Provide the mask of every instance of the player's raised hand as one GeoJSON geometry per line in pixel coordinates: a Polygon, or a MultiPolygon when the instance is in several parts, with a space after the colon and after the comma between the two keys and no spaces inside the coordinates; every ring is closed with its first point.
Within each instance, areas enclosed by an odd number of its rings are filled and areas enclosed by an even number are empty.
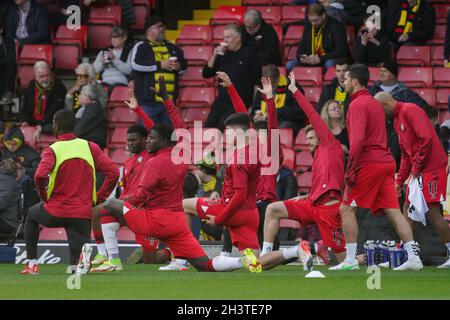
{"type": "Polygon", "coordinates": [[[296,86],[296,82],[295,75],[293,71],[291,71],[288,77],[289,77],[290,83],[288,87],[289,90],[293,93],[294,93],[298,90],[296,86]]]}
{"type": "Polygon", "coordinates": [[[231,81],[228,75],[224,72],[219,71],[215,73],[217,74],[216,75],[220,85],[225,88],[230,86],[231,85],[231,81]]]}
{"type": "Polygon", "coordinates": [[[258,91],[262,94],[268,99],[274,98],[273,97],[273,88],[270,79],[267,77],[262,77],[261,80],[262,86],[262,90],[261,88],[257,88],[258,91]]]}

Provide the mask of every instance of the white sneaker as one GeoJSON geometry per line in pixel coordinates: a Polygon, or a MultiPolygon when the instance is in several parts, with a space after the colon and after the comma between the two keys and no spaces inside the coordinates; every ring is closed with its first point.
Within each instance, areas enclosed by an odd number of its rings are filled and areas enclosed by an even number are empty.
{"type": "Polygon", "coordinates": [[[90,260],[92,252],[92,246],[88,243],[87,243],[83,245],[80,256],[76,271],[76,274],[79,276],[86,275],[89,271],[91,266],[91,262],[90,260]]]}
{"type": "Polygon", "coordinates": [[[301,259],[303,266],[303,270],[306,271],[311,271],[313,266],[313,259],[308,241],[304,240],[298,245],[299,249],[299,258],[301,259]]]}
{"type": "Polygon", "coordinates": [[[438,266],[437,267],[437,268],[442,269],[450,268],[450,257],[445,263],[438,266]]]}
{"type": "Polygon", "coordinates": [[[166,266],[160,267],[159,270],[162,271],[187,271],[188,269],[188,267],[184,266],[179,264],[174,261],[171,262],[171,263],[166,266]]]}
{"type": "Polygon", "coordinates": [[[385,262],[383,263],[379,263],[378,266],[381,267],[385,268],[389,268],[389,262],[385,262]]]}
{"type": "Polygon", "coordinates": [[[398,267],[397,267],[392,270],[397,271],[411,270],[418,271],[422,269],[423,269],[423,265],[420,259],[416,258],[417,259],[409,259],[404,263],[398,267]]]}
{"type": "Polygon", "coordinates": [[[359,265],[356,259],[355,262],[351,264],[347,263],[345,259],[344,261],[337,265],[329,268],[328,270],[334,271],[338,270],[349,271],[355,270],[359,270],[359,265]]]}

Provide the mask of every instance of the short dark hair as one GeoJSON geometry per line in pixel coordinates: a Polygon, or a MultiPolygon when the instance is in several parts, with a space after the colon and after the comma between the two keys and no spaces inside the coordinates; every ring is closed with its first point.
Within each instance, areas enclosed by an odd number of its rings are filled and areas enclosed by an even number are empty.
{"type": "Polygon", "coordinates": [[[255,130],[268,129],[268,124],[266,120],[258,120],[253,123],[253,125],[255,129],[255,130]]]}
{"type": "Polygon", "coordinates": [[[129,127],[127,131],[127,134],[137,133],[138,134],[142,137],[145,138],[148,136],[148,132],[146,128],[144,126],[140,125],[134,125],[130,127],[129,127]]]}
{"type": "Polygon", "coordinates": [[[168,144],[175,144],[175,141],[172,141],[171,138],[174,131],[173,127],[171,125],[164,123],[158,123],[154,125],[151,130],[154,131],[156,131],[162,139],[166,140],[168,144]]]}
{"type": "Polygon", "coordinates": [[[309,124],[310,125],[308,125],[304,128],[305,134],[307,134],[311,131],[315,131],[315,130],[313,126],[309,124]]]}
{"type": "Polygon", "coordinates": [[[364,87],[367,87],[370,78],[370,74],[369,70],[367,66],[363,64],[354,64],[350,66],[349,66],[347,70],[349,73],[350,78],[358,80],[359,84],[364,87]]]}
{"type": "Polygon", "coordinates": [[[347,58],[338,58],[333,61],[335,61],[335,65],[340,65],[349,64],[349,62],[347,58]]]}
{"type": "Polygon", "coordinates": [[[75,116],[73,112],[73,111],[66,109],[65,109],[57,111],[54,115],[54,120],[55,122],[58,126],[59,130],[64,133],[68,133],[73,132],[75,125],[75,116]]]}
{"type": "Polygon", "coordinates": [[[231,125],[236,125],[240,126],[243,130],[247,130],[250,128],[250,124],[251,124],[249,116],[245,113],[241,112],[237,113],[232,114],[225,119],[224,124],[225,127],[231,125]]]}
{"type": "Polygon", "coordinates": [[[316,3],[309,5],[307,9],[307,15],[310,15],[321,16],[326,13],[325,8],[324,6],[319,3],[316,3]]]}

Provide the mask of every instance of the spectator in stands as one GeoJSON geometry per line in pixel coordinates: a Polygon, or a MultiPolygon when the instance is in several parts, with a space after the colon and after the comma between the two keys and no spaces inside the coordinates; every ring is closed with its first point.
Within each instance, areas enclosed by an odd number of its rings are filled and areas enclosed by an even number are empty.
{"type": "Polygon", "coordinates": [[[16,58],[14,42],[13,40],[5,37],[4,34],[5,30],[4,27],[4,23],[0,15],[0,74],[2,75],[0,78],[0,105],[4,105],[11,104],[14,90],[14,80],[16,77],[16,58]]]}
{"type": "MultiPolygon", "coordinates": [[[[203,78],[210,78],[216,76],[217,71],[225,72],[229,77],[236,88],[245,105],[249,107],[251,105],[253,96],[261,77],[261,65],[259,57],[255,49],[251,47],[244,46],[242,43],[242,35],[241,30],[238,25],[231,24],[224,27],[224,39],[220,46],[215,48],[213,55],[203,69],[203,78]]],[[[205,123],[205,127],[215,127],[222,131],[224,128],[224,121],[227,117],[235,112],[228,94],[225,88],[219,87],[218,95],[211,108],[211,110],[205,123]]]]}
{"type": "Polygon", "coordinates": [[[15,5],[9,8],[6,18],[6,36],[10,39],[14,39],[19,42],[21,47],[26,44],[44,44],[49,42],[49,28],[48,24],[49,20],[48,14],[46,8],[37,4],[32,0],[15,0],[15,5]]]}
{"type": "Polygon", "coordinates": [[[313,4],[308,7],[307,12],[308,21],[304,29],[303,35],[297,51],[297,60],[292,60],[287,63],[286,68],[289,73],[295,66],[323,66],[325,70],[334,65],[334,60],[340,58],[345,58],[349,56],[349,51],[347,45],[347,37],[345,27],[334,19],[330,17],[328,17],[323,6],[319,4],[313,4]]]}
{"type": "Polygon", "coordinates": [[[12,159],[8,159],[0,162],[0,233],[5,235],[14,233],[17,228],[19,223],[18,218],[19,208],[18,208],[20,193],[19,186],[16,180],[18,168],[12,159]]]}
{"type": "Polygon", "coordinates": [[[280,201],[287,200],[296,197],[298,193],[297,181],[292,170],[283,165],[280,169],[278,174],[277,181],[277,195],[280,201]]]}
{"type": "Polygon", "coordinates": [[[446,23],[446,29],[444,47],[444,67],[450,67],[448,64],[449,64],[450,58],[450,11],[448,12],[446,23]]]}
{"type": "Polygon", "coordinates": [[[178,94],[178,77],[179,73],[187,68],[187,64],[182,50],[165,39],[165,26],[160,16],[152,16],[147,18],[145,22],[146,40],[138,43],[133,47],[131,62],[134,82],[135,94],[139,104],[151,119],[156,123],[164,122],[169,124],[170,120],[163,104],[162,98],[156,95],[150,88],[155,86],[159,77],[163,76],[166,82],[169,95],[172,100],[176,101],[178,94]]]}
{"type": "Polygon", "coordinates": [[[76,121],[74,129],[74,133],[77,137],[96,143],[102,150],[106,145],[106,135],[107,121],[104,109],[100,104],[95,93],[95,88],[91,85],[86,85],[82,87],[79,97],[79,101],[80,107],[75,116],[76,121]]]}
{"type": "Polygon", "coordinates": [[[348,133],[346,127],[346,122],[344,114],[341,107],[340,102],[332,100],[328,100],[323,106],[320,114],[322,119],[324,120],[330,130],[333,134],[340,142],[345,156],[347,157],[350,149],[348,133]]]}
{"type": "Polygon", "coordinates": [[[355,45],[353,51],[353,58],[355,63],[361,63],[367,65],[375,65],[380,63],[386,60],[390,57],[391,49],[388,37],[378,29],[376,27],[370,20],[366,19],[363,27],[359,30],[358,35],[355,41],[355,45]]]}
{"type": "Polygon", "coordinates": [[[425,44],[425,42],[433,37],[436,23],[435,10],[433,6],[428,1],[420,0],[392,0],[387,9],[383,14],[382,24],[384,33],[388,35],[395,49],[406,43],[415,44],[425,44]]]}
{"type": "Polygon", "coordinates": [[[344,5],[338,1],[336,0],[319,0],[318,2],[324,7],[327,15],[333,18],[344,26],[346,26],[347,15],[344,9],[344,5]]]}
{"type": "Polygon", "coordinates": [[[2,18],[6,17],[6,13],[7,13],[10,7],[11,5],[12,7],[12,0],[0,0],[0,17],[2,18]]]}
{"type": "Polygon", "coordinates": [[[102,107],[106,109],[107,98],[108,100],[107,94],[103,87],[96,79],[94,67],[88,63],[80,63],[75,70],[77,79],[75,85],[70,89],[66,95],[65,100],[65,106],[76,113],[80,107],[79,99],[79,95],[83,86],[90,84],[93,88],[97,100],[102,107]]]}
{"type": "Polygon", "coordinates": [[[262,65],[273,64],[279,66],[281,65],[281,59],[279,39],[274,29],[270,24],[266,23],[259,10],[254,9],[249,9],[245,14],[244,20],[243,39],[243,45],[248,46],[254,46],[259,56],[262,65]]]}
{"type": "MultiPolygon", "coordinates": [[[[287,88],[288,83],[286,78],[284,75],[280,75],[279,70],[274,64],[263,67],[262,77],[270,78],[274,92],[274,96],[276,105],[279,124],[279,128],[292,128],[294,137],[297,135],[300,130],[304,127],[305,115],[301,108],[300,109],[291,92],[287,88]]],[[[266,108],[266,104],[260,92],[257,92],[252,107],[251,115],[254,123],[260,120],[266,120],[267,111],[266,108]]],[[[297,83],[298,89],[304,93],[303,88],[297,83]]]]}
{"type": "Polygon", "coordinates": [[[131,52],[132,46],[127,42],[128,34],[125,29],[118,27],[114,27],[111,32],[111,46],[108,48],[99,52],[93,65],[96,73],[101,74],[102,83],[112,86],[117,85],[128,85],[128,77],[131,72],[131,52]]]}
{"type": "Polygon", "coordinates": [[[63,25],[67,24],[67,18],[72,14],[66,9],[73,5],[77,5],[77,7],[80,3],[80,1],[78,0],[61,0],[57,1],[54,1],[57,7],[55,11],[49,13],[50,18],[49,23],[56,26],[63,25]]]}
{"type": "Polygon", "coordinates": [[[64,101],[67,90],[64,85],[52,72],[48,64],[44,61],[37,61],[34,66],[35,79],[31,80],[25,95],[22,113],[23,126],[35,126],[36,128],[33,139],[38,142],[41,133],[49,134],[53,134],[53,116],[55,112],[61,109],[64,109],[64,101]]]}
{"type": "Polygon", "coordinates": [[[344,113],[346,115],[350,101],[350,97],[345,91],[344,85],[345,75],[348,65],[347,59],[337,59],[335,63],[335,76],[330,84],[323,86],[317,109],[320,113],[326,101],[331,100],[337,101],[341,104],[341,109],[344,113]]]}

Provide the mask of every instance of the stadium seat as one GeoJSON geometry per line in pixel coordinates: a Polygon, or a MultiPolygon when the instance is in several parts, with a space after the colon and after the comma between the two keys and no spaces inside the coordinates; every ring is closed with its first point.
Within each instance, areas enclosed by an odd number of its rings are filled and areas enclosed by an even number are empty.
{"type": "Polygon", "coordinates": [[[212,87],[193,87],[191,88],[184,88],[180,89],[178,107],[181,108],[197,107],[198,108],[210,108],[216,97],[216,88],[212,87]]]}
{"type": "Polygon", "coordinates": [[[282,148],[283,156],[283,161],[282,165],[294,171],[295,167],[295,152],[293,149],[287,148],[282,148]]]}
{"type": "Polygon", "coordinates": [[[32,126],[21,126],[20,128],[24,136],[25,140],[25,142],[33,148],[35,148],[36,144],[36,142],[33,138],[33,136],[36,130],[36,127],[32,126]]]}
{"type": "Polygon", "coordinates": [[[62,240],[66,241],[67,237],[66,232],[64,228],[48,228],[44,227],[40,232],[39,236],[39,240],[43,240],[47,241],[52,240],[62,240]]]}
{"type": "Polygon", "coordinates": [[[123,107],[127,107],[124,101],[129,101],[128,88],[127,86],[115,86],[112,91],[107,103],[108,107],[108,108],[123,107]]]}
{"type": "Polygon", "coordinates": [[[124,149],[111,149],[109,153],[109,155],[111,159],[116,165],[121,166],[125,163],[126,159],[126,157],[124,149]]]}
{"type": "Polygon", "coordinates": [[[36,62],[42,60],[46,61],[50,67],[53,67],[53,46],[46,44],[25,44],[21,52],[17,62],[19,66],[22,65],[32,65],[36,62]]]}
{"type": "Polygon", "coordinates": [[[112,30],[115,25],[111,22],[108,22],[100,24],[93,24],[88,26],[88,30],[89,48],[98,50],[106,48],[111,45],[110,35],[112,30]]]}
{"type": "Polygon", "coordinates": [[[283,39],[283,45],[286,46],[290,46],[297,45],[301,40],[303,34],[304,26],[300,25],[292,25],[291,27],[290,25],[283,39]]]}
{"type": "Polygon", "coordinates": [[[256,6],[258,7],[252,6],[250,6],[246,8],[248,9],[255,9],[260,11],[263,18],[268,24],[277,25],[281,24],[281,8],[278,6],[256,6]]]}
{"type": "Polygon", "coordinates": [[[397,60],[399,65],[418,66],[428,66],[430,63],[430,46],[401,46],[397,54],[397,60]]]}
{"type": "Polygon", "coordinates": [[[48,146],[53,143],[57,140],[55,136],[51,134],[43,134],[41,133],[39,138],[39,142],[36,143],[36,149],[40,150],[48,146]]]}
{"type": "Polygon", "coordinates": [[[179,83],[180,87],[202,86],[213,86],[214,84],[214,79],[212,78],[207,79],[203,78],[202,71],[203,71],[203,67],[199,66],[189,66],[185,71],[180,77],[179,79],[179,83]]]}
{"type": "Polygon", "coordinates": [[[181,117],[183,120],[188,126],[189,127],[193,127],[194,121],[201,121],[203,124],[205,120],[206,120],[209,113],[209,108],[197,108],[193,107],[195,108],[186,108],[181,111],[181,117]]]}
{"type": "Polygon", "coordinates": [[[398,76],[398,80],[403,82],[409,87],[432,87],[433,79],[432,69],[429,67],[400,67],[399,75],[398,76]]]}
{"type": "Polygon", "coordinates": [[[312,174],[311,172],[305,172],[303,173],[298,175],[297,178],[297,184],[299,192],[309,192],[310,188],[311,190],[312,182],[311,180],[312,174]]]}
{"type": "Polygon", "coordinates": [[[280,136],[280,141],[281,145],[287,148],[293,148],[293,133],[292,128],[281,128],[280,130],[279,128],[280,136]]]}
{"type": "Polygon", "coordinates": [[[314,106],[316,106],[320,99],[320,96],[322,91],[322,87],[306,87],[308,88],[304,88],[305,94],[306,99],[314,106]]]}
{"type": "Polygon", "coordinates": [[[306,6],[283,6],[281,9],[281,23],[283,24],[297,22],[301,22],[305,21],[306,17],[306,6]]]}
{"type": "Polygon", "coordinates": [[[445,40],[446,25],[438,25],[440,24],[436,25],[434,34],[432,39],[429,40],[425,43],[435,45],[440,44],[440,45],[444,44],[445,40]]]}
{"type": "Polygon", "coordinates": [[[284,49],[284,57],[285,61],[294,60],[297,58],[297,53],[298,47],[296,46],[286,46],[284,49]]]}
{"type": "Polygon", "coordinates": [[[65,40],[54,40],[53,53],[55,60],[54,68],[61,70],[74,70],[82,60],[82,48],[80,44],[66,43],[65,44],[65,40]]]}
{"type": "Polygon", "coordinates": [[[259,6],[267,6],[272,4],[272,0],[243,0],[242,3],[245,6],[250,6],[254,5],[259,6]]]}
{"type": "Polygon", "coordinates": [[[298,152],[296,155],[295,164],[296,169],[299,169],[304,172],[304,171],[308,171],[311,166],[312,166],[313,158],[309,150],[307,151],[298,152]]]}
{"type": "Polygon", "coordinates": [[[135,5],[133,8],[135,16],[135,23],[129,27],[133,30],[144,30],[145,20],[146,17],[150,15],[150,11],[148,6],[143,5],[135,5]]]}
{"type": "Polygon", "coordinates": [[[449,14],[450,10],[450,3],[446,3],[448,4],[435,4],[433,5],[435,9],[436,13],[436,23],[439,24],[445,24],[446,22],[447,15],[449,14]]]}
{"type": "Polygon", "coordinates": [[[379,68],[377,67],[368,67],[370,75],[369,85],[373,85],[376,80],[379,80],[379,68]]]}
{"type": "Polygon", "coordinates": [[[436,87],[450,87],[450,68],[438,67],[433,69],[433,77],[434,81],[433,86],[436,87]]]}
{"type": "Polygon", "coordinates": [[[212,26],[212,44],[215,45],[219,45],[223,40],[223,32],[225,25],[219,25],[215,26],[212,26]]]}
{"type": "Polygon", "coordinates": [[[20,83],[20,87],[22,90],[26,90],[31,80],[35,78],[34,70],[33,69],[33,65],[29,64],[30,65],[18,65],[17,70],[17,79],[18,77],[20,83]]]}
{"type": "Polygon", "coordinates": [[[322,67],[296,67],[292,70],[295,74],[296,79],[303,87],[316,86],[321,86],[322,84],[322,67]]]}
{"type": "Polygon", "coordinates": [[[116,26],[121,25],[122,8],[118,5],[110,5],[102,7],[91,7],[88,22],[88,27],[89,47],[92,49],[103,49],[110,46],[110,33],[113,27],[116,26]]]}
{"type": "Polygon", "coordinates": [[[298,221],[289,219],[280,219],[280,222],[279,227],[282,228],[286,228],[299,229],[301,228],[301,224],[298,221]]]}
{"type": "Polygon", "coordinates": [[[195,65],[200,65],[202,66],[208,62],[213,53],[213,47],[209,46],[183,46],[182,49],[184,53],[184,56],[190,66],[195,65]]]}
{"type": "Polygon", "coordinates": [[[432,46],[431,49],[431,65],[434,66],[443,66],[444,60],[443,62],[444,52],[444,47],[442,46],[432,46]]]}
{"type": "Polygon", "coordinates": [[[444,109],[448,110],[448,103],[450,95],[450,88],[445,88],[441,89],[437,89],[436,92],[436,107],[440,109],[444,109]]]}
{"type": "Polygon", "coordinates": [[[132,125],[136,124],[138,119],[137,113],[127,107],[122,108],[118,107],[119,108],[114,108],[109,110],[108,115],[108,124],[110,128],[122,127],[126,127],[127,128],[132,125]]]}
{"type": "Polygon", "coordinates": [[[210,25],[226,25],[232,23],[236,23],[240,24],[243,22],[243,18],[245,10],[245,8],[241,6],[219,6],[216,11],[213,18],[210,21],[210,25]]]}
{"type": "Polygon", "coordinates": [[[122,7],[119,5],[106,5],[108,6],[96,7],[91,7],[89,13],[88,24],[101,24],[108,20],[117,25],[121,25],[122,11],[122,7]]]}
{"type": "Polygon", "coordinates": [[[207,45],[211,44],[212,38],[212,31],[210,25],[184,25],[178,38],[176,42],[177,45],[207,45]]]}
{"type": "Polygon", "coordinates": [[[423,99],[427,102],[429,106],[435,107],[436,105],[436,89],[432,88],[413,88],[412,90],[415,92],[423,99]]]}
{"type": "Polygon", "coordinates": [[[331,82],[335,77],[335,70],[334,66],[329,68],[328,68],[324,76],[323,81],[323,85],[326,85],[331,83],[331,82]]]}
{"type": "Polygon", "coordinates": [[[80,41],[83,49],[87,49],[87,39],[88,35],[87,28],[88,30],[87,25],[83,25],[79,28],[81,29],[74,30],[68,29],[66,25],[62,25],[58,27],[55,37],[52,41],[67,41],[66,44],[73,40],[73,43],[77,43],[80,41]]]}
{"type": "Polygon", "coordinates": [[[450,112],[447,110],[439,110],[438,117],[438,119],[439,125],[443,123],[445,121],[450,119],[450,112]]]}
{"type": "Polygon", "coordinates": [[[306,135],[304,129],[301,129],[298,134],[295,140],[295,145],[294,149],[298,152],[301,151],[309,150],[309,146],[306,139],[306,135]]]}
{"type": "Polygon", "coordinates": [[[114,128],[111,132],[109,139],[108,149],[109,148],[111,149],[116,148],[121,149],[123,150],[126,144],[127,130],[129,129],[125,128],[114,128]]]}

